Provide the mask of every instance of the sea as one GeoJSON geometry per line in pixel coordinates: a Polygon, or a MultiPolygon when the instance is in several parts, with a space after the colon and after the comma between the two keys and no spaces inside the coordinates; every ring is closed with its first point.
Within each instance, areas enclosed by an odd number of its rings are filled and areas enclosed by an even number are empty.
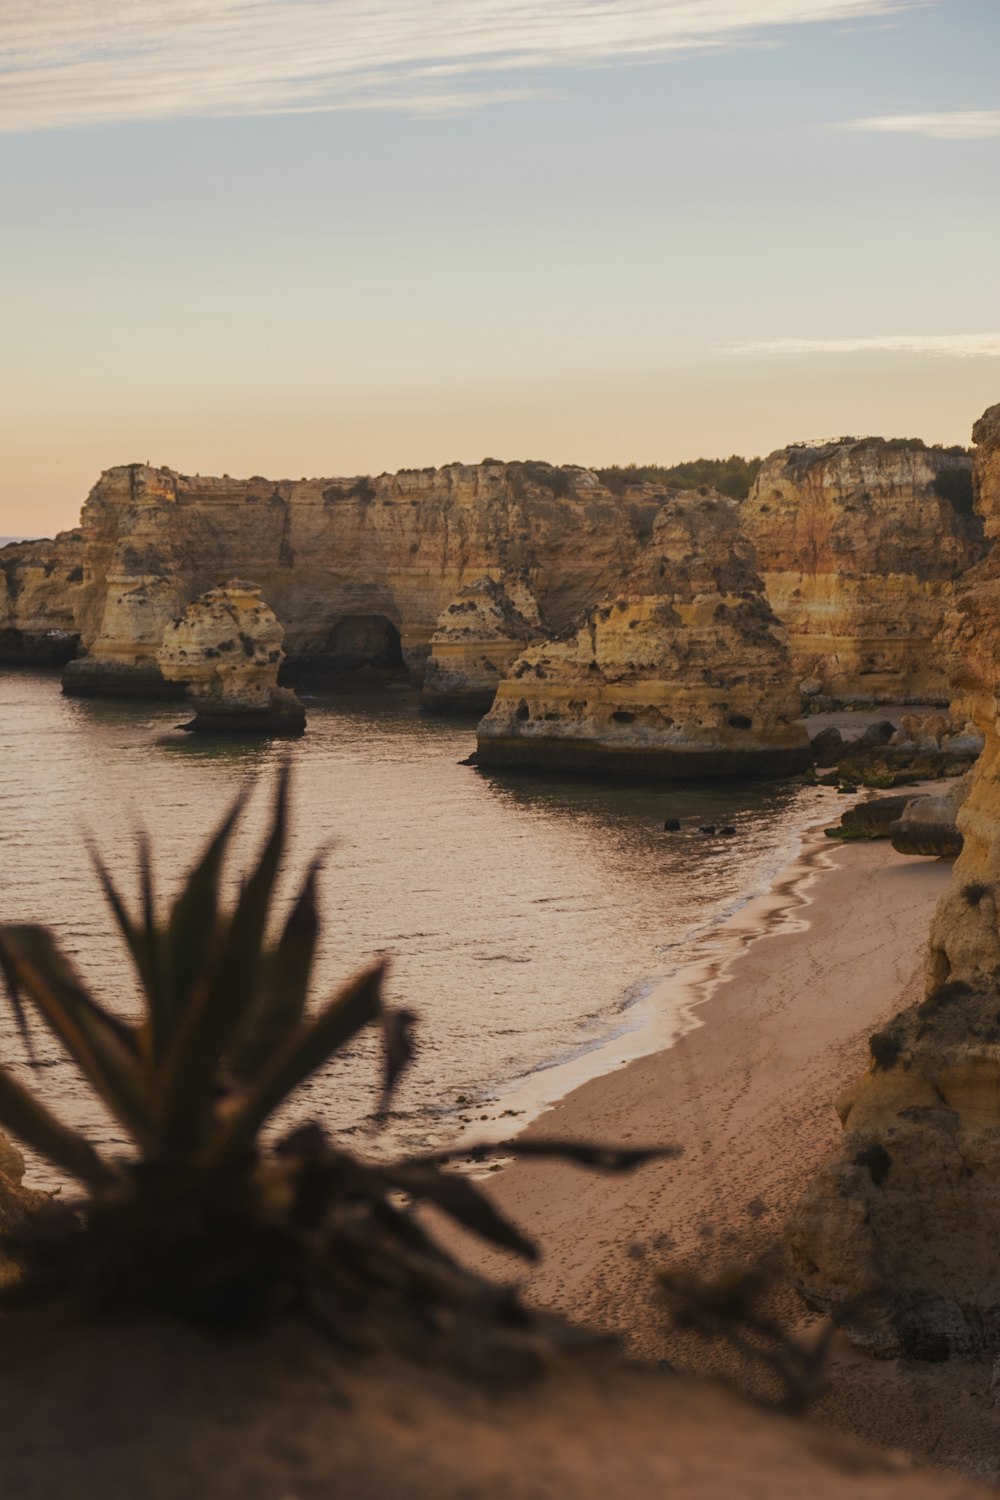
{"type": "MultiPolygon", "coordinates": [[[[253,792],[227,876],[229,892],[259,843],[276,774],[285,755],[293,768],[293,823],[276,920],[287,907],[297,878],[317,849],[327,851],[321,880],[322,928],[314,992],[317,1003],[376,953],[389,957],[388,1000],[418,1014],[417,1053],[383,1129],[371,1125],[379,1072],[373,1036],[360,1039],[298,1093],[280,1124],[316,1118],[335,1136],[374,1152],[440,1148],[504,1117],[528,1080],[604,1071],[646,1036],[651,1047],[667,1045],[687,1024],[666,980],[710,945],[722,922],[769,885],[799,850],[805,830],[830,812],[831,792],[790,783],[646,784],[527,773],[489,774],[463,763],[475,747],[475,721],[428,718],[408,687],[334,692],[307,697],[308,732],[294,743],[187,735],[176,727],[184,705],[63,697],[54,671],[9,669],[0,673],[0,920],[46,923],[98,997],[124,1015],[136,1014],[135,980],[93,872],[86,841],[93,838],[121,886],[134,897],[136,831],[151,835],[160,895],[170,897],[231,800],[244,788],[253,792]],[[663,830],[671,817],[682,821],[680,833],[663,830]]],[[[0,1060],[101,1149],[121,1154],[128,1146],[44,1028],[36,1026],[36,1063],[30,1067],[6,1005],[0,1012],[0,1060]]],[[[51,1171],[35,1163],[32,1181],[56,1181],[51,1171]]]]}

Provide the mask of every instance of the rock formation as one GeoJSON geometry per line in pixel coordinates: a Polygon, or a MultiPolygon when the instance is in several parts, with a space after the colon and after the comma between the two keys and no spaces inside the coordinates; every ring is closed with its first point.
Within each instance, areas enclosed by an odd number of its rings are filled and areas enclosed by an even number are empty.
{"type": "MultiPolygon", "coordinates": [[[[813,1304],[826,1309],[853,1307],[847,1326],[857,1341],[881,1353],[943,1358],[954,1352],[993,1358],[1000,1344],[1000,1260],[996,1251],[1000,1189],[1000,923],[1000,547],[996,542],[986,559],[963,579],[946,625],[946,638],[956,656],[955,686],[986,742],[957,822],[964,846],[932,924],[926,1000],[900,1014],[871,1040],[871,1068],[837,1103],[845,1129],[844,1155],[816,1179],[798,1207],[789,1230],[793,1262],[802,1291],[813,1304]]],[[[974,427],[977,505],[990,537],[1000,536],[1000,412],[997,405],[974,427]]]]}
{"type": "Polygon", "coordinates": [[[192,477],[135,464],[104,472],[85,504],[82,518],[85,583],[77,614],[83,653],[66,671],[66,690],[80,692],[163,691],[156,658],[165,628],[192,600],[234,574],[255,579],[284,627],[289,668],[333,669],[370,662],[407,669],[420,682],[441,615],[467,585],[483,578],[523,574],[553,628],[565,628],[601,595],[611,592],[636,560],[664,492],[651,487],[617,498],[588,470],[535,463],[486,463],[355,479],[284,481],[192,477]]]}
{"type": "Polygon", "coordinates": [[[81,530],[59,533],[54,539],[14,543],[0,549],[0,661],[61,665],[71,658],[78,644],[77,607],[82,594],[84,544],[81,530]]]}
{"type": "Polygon", "coordinates": [[[465,586],[440,616],[431,644],[431,653],[421,691],[422,706],[435,710],[485,713],[491,706],[500,680],[528,645],[546,636],[535,597],[524,578],[516,576],[497,578],[487,575],[465,586]]]}
{"type": "Polygon", "coordinates": [[[478,727],[478,761],[489,766],[529,766],[667,777],[740,774],[783,775],[802,768],[812,760],[808,737],[798,722],[798,698],[783,632],[765,600],[750,546],[739,531],[737,504],[714,493],[684,492],[667,499],[656,517],[649,545],[619,591],[588,611],[581,627],[527,650],[500,685],[493,708],[478,727]]]}
{"type": "Polygon", "coordinates": [[[972,772],[960,778],[944,793],[919,797],[909,801],[890,831],[893,848],[898,852],[908,855],[954,859],[962,852],[963,838],[958,826],[958,815],[969,793],[972,772]]]}
{"type": "Polygon", "coordinates": [[[184,684],[196,714],[184,729],[214,733],[302,734],[306,726],[305,710],[292,690],[278,686],[278,672],[283,659],[281,626],[255,586],[235,579],[224,586],[209,591],[189,605],[181,617],[168,626],[156,661],[166,682],[184,684]]]}
{"type": "Polygon", "coordinates": [[[920,442],[870,439],[788,447],[771,455],[762,467],[742,511],[743,525],[755,546],[770,605],[788,631],[793,662],[807,694],[820,706],[836,703],[947,702],[949,668],[942,651],[933,645],[957,577],[981,556],[980,524],[972,513],[970,460],[963,451],[929,448],[920,442]]]}

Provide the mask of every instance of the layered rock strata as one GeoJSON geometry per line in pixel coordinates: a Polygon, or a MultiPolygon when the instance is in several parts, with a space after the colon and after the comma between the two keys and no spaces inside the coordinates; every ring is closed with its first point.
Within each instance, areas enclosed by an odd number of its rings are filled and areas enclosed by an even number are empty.
{"type": "Polygon", "coordinates": [[[433,711],[484,713],[491,707],[499,682],[528,645],[543,639],[546,633],[535,597],[523,576],[497,578],[488,575],[465,586],[441,615],[431,642],[431,653],[421,691],[422,706],[433,711]]]}
{"type": "Polygon", "coordinates": [[[581,627],[526,651],[500,685],[494,705],[479,727],[477,757],[484,766],[524,766],[671,778],[734,774],[779,776],[801,769],[812,760],[808,737],[798,718],[799,703],[784,634],[765,599],[750,546],[739,530],[737,504],[714,493],[683,492],[667,500],[656,517],[649,544],[619,591],[588,611],[581,627]]]}
{"type": "Polygon", "coordinates": [[[743,525],[754,544],[770,604],[787,629],[793,662],[807,696],[818,705],[948,701],[948,663],[936,640],[957,577],[982,555],[981,524],[972,513],[971,459],[962,450],[931,449],[919,442],[871,438],[816,445],[798,445],[777,451],[765,461],[742,509],[743,525]]]}
{"type": "Polygon", "coordinates": [[[61,665],[73,656],[79,641],[77,618],[78,606],[83,594],[84,570],[84,542],[80,529],[60,533],[53,539],[10,544],[0,549],[0,661],[61,665]]]}
{"type": "Polygon", "coordinates": [[[290,481],[193,477],[137,464],[105,471],[83,509],[84,592],[77,613],[83,653],[65,674],[69,691],[156,691],[164,682],[155,662],[165,628],[196,597],[234,574],[255,579],[283,625],[289,668],[321,670],[371,665],[406,669],[420,682],[443,611],[476,579],[522,574],[552,626],[563,629],[634,566],[664,492],[650,487],[617,498],[587,469],[491,462],[361,478],[290,481]]]}
{"type": "Polygon", "coordinates": [[[196,715],[182,727],[195,732],[282,735],[300,735],[307,725],[304,708],[292,690],[278,685],[278,674],[283,658],[283,629],[255,586],[236,580],[208,592],[188,606],[182,617],[168,626],[156,661],[166,681],[184,685],[196,715]]]}
{"type": "MultiPolygon", "coordinates": [[[[989,556],[962,581],[945,629],[958,663],[954,682],[986,743],[956,821],[964,845],[932,924],[926,1000],[900,1014],[871,1041],[871,1068],[837,1103],[845,1131],[844,1154],[814,1181],[793,1217],[788,1236],[800,1287],[813,1305],[842,1314],[855,1340],[883,1354],[946,1358],[951,1352],[993,1358],[1000,1343],[1000,1260],[996,1253],[1000,1182],[1000,722],[1000,548],[995,542],[989,556]]],[[[975,427],[977,503],[990,536],[1000,535],[1000,410],[997,405],[975,427]]]]}

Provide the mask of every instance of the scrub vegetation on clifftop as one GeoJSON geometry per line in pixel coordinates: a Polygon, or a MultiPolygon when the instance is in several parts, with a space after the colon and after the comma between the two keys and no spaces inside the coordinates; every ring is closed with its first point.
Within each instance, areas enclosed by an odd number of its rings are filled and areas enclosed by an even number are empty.
{"type": "Polygon", "coordinates": [[[723,459],[699,458],[670,466],[629,464],[624,466],[612,466],[594,471],[612,493],[621,494],[630,486],[645,483],[661,484],[686,490],[705,486],[733,499],[745,499],[762,464],[761,457],[747,458],[735,454],[723,459]]]}

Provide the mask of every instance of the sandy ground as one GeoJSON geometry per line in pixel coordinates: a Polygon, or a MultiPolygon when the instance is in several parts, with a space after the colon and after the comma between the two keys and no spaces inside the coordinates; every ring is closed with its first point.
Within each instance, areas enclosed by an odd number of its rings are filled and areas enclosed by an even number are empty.
{"type": "MultiPolygon", "coordinates": [[[[751,1264],[780,1239],[783,1222],[812,1174],[839,1146],[840,1126],[833,1102],[843,1087],[867,1065],[867,1038],[888,1015],[920,996],[929,917],[950,876],[950,864],[898,856],[887,843],[839,845],[820,838],[808,846],[771,893],[739,914],[729,929],[730,959],[678,977],[699,1024],[670,1048],[583,1084],[529,1127],[530,1133],[634,1143],[676,1142],[684,1156],[625,1178],[600,1177],[560,1165],[513,1163],[491,1177],[489,1185],[499,1204],[541,1242],[545,1258],[526,1280],[533,1300],[622,1335],[632,1356],[702,1373],[740,1374],[738,1361],[670,1333],[654,1286],[657,1268],[680,1265],[704,1270],[751,1264]]],[[[860,1436],[988,1479],[1000,1478],[1000,1432],[989,1370],[976,1365],[908,1366],[861,1357],[839,1340],[829,1367],[829,1390],[815,1408],[819,1417],[860,1436]]],[[[815,1327],[788,1289],[775,1300],[786,1326],[815,1327]]],[[[476,1252],[476,1263],[512,1275],[510,1259],[476,1252]]]]}
{"type": "Polygon", "coordinates": [[[766,1415],[706,1384],[626,1368],[590,1356],[556,1364],[545,1377],[490,1392],[434,1369],[388,1360],[347,1361],[318,1336],[289,1324],[253,1339],[211,1340],[177,1324],[117,1326],[6,1329],[0,1372],[0,1493],[8,1500],[667,1500],[976,1500],[992,1493],[959,1476],[920,1471],[898,1453],[878,1453],[816,1425],[766,1415]]]}

